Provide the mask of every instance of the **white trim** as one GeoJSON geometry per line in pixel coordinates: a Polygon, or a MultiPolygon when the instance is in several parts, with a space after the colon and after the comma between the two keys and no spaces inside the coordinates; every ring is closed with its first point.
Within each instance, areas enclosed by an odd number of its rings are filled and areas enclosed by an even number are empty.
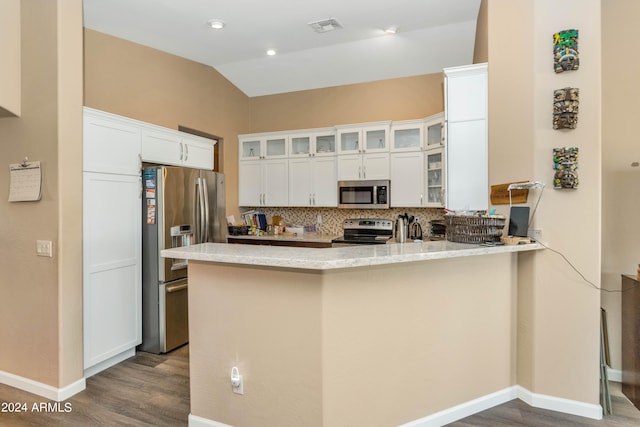
{"type": "Polygon", "coordinates": [[[85,389],[86,385],[85,378],[83,378],[62,388],[57,388],[43,383],[2,371],[0,371],[0,383],[52,400],[59,402],[67,399],[85,389]]]}
{"type": "MultiPolygon", "coordinates": [[[[517,398],[534,407],[598,420],[602,419],[602,409],[600,405],[589,404],[577,401],[534,393],[520,386],[516,385],[455,406],[399,426],[400,427],[440,427],[502,404],[517,398]]],[[[233,427],[226,424],[189,414],[189,427],[233,427]]]]}
{"type": "Polygon", "coordinates": [[[215,421],[211,420],[191,414],[189,414],[188,419],[188,427],[233,427],[233,426],[215,421]]]}
{"type": "Polygon", "coordinates": [[[417,420],[402,425],[399,427],[439,427],[491,408],[515,399],[517,391],[515,385],[508,388],[489,394],[473,400],[447,409],[417,420]]]}
{"type": "Polygon", "coordinates": [[[517,397],[533,407],[555,411],[584,417],[598,420],[602,419],[602,415],[603,411],[601,406],[562,398],[534,393],[520,386],[517,386],[517,397]]]}
{"type": "Polygon", "coordinates": [[[131,357],[135,356],[135,347],[129,349],[110,358],[84,369],[84,375],[86,379],[98,373],[119,363],[131,357]]]}
{"type": "Polygon", "coordinates": [[[618,382],[622,382],[622,372],[623,371],[619,370],[612,369],[608,367],[607,369],[607,373],[609,381],[618,382]]]}

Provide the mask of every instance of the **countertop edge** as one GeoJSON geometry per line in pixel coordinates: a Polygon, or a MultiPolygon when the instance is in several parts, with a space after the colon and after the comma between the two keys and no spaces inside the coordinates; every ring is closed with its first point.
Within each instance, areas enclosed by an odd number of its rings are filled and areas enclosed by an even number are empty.
{"type": "Polygon", "coordinates": [[[545,249],[543,245],[536,243],[521,245],[509,245],[490,247],[467,244],[459,244],[443,241],[437,242],[411,243],[399,243],[384,245],[365,245],[357,247],[329,248],[323,249],[259,246],[260,251],[246,245],[235,245],[208,243],[182,248],[165,249],[160,252],[163,257],[184,259],[204,262],[292,269],[327,271],[341,269],[424,261],[474,256],[533,251],[545,249]]]}

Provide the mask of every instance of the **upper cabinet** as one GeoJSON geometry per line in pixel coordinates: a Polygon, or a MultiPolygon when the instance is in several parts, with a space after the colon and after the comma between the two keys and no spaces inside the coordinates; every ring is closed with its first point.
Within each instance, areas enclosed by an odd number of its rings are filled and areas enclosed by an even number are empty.
{"type": "Polygon", "coordinates": [[[130,175],[139,175],[141,167],[140,161],[141,145],[141,131],[136,122],[125,118],[96,110],[85,108],[83,118],[83,170],[87,172],[93,172],[130,175]]]}
{"type": "Polygon", "coordinates": [[[425,133],[424,148],[428,150],[441,148],[445,146],[446,138],[444,117],[444,113],[438,113],[427,118],[424,125],[425,133]]]}
{"type": "Polygon", "coordinates": [[[446,190],[447,208],[453,210],[487,210],[489,194],[488,175],[488,92],[487,63],[445,69],[445,102],[447,151],[446,152],[446,190]]]}
{"type": "Polygon", "coordinates": [[[410,120],[393,122],[391,126],[391,152],[416,151],[422,151],[424,144],[424,137],[425,121],[421,119],[419,120],[410,120]]]}
{"type": "Polygon", "coordinates": [[[2,52],[2,67],[0,67],[0,117],[16,117],[21,116],[21,35],[20,0],[3,0],[0,4],[0,52],[2,52]]]}
{"type": "Polygon", "coordinates": [[[337,126],[338,154],[358,154],[380,152],[389,152],[389,140],[390,122],[377,122],[358,125],[337,126]]]}
{"type": "Polygon", "coordinates": [[[295,158],[314,157],[318,156],[322,157],[335,156],[337,152],[336,139],[336,132],[334,128],[326,129],[311,129],[289,134],[289,158],[295,158]]]}
{"type": "Polygon", "coordinates": [[[171,165],[188,167],[200,169],[213,170],[214,164],[214,147],[215,141],[185,133],[151,125],[145,125],[142,130],[142,160],[148,162],[166,165],[171,165]]]}
{"type": "Polygon", "coordinates": [[[245,160],[272,159],[284,158],[288,158],[288,151],[289,135],[280,133],[271,133],[269,134],[245,135],[240,135],[239,139],[240,143],[239,160],[245,160]]]}

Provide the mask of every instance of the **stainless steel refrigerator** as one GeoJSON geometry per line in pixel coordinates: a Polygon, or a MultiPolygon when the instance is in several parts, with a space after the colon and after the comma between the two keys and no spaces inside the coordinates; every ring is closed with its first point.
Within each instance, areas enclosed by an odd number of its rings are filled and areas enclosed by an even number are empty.
{"type": "Polygon", "coordinates": [[[159,253],[163,249],[207,242],[226,242],[226,220],[224,186],[224,175],[214,172],[180,167],[152,166],[143,169],[142,254],[143,258],[142,279],[143,284],[142,307],[142,343],[137,349],[148,352],[165,353],[188,342],[188,296],[187,260],[165,259],[159,253]]]}

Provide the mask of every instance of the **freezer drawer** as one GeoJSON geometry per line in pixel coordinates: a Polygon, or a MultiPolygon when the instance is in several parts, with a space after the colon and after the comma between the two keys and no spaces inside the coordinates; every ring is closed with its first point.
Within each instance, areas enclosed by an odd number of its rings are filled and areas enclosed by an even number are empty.
{"type": "Polygon", "coordinates": [[[160,324],[164,331],[160,333],[160,340],[161,352],[167,352],[188,342],[188,283],[186,279],[173,283],[160,285],[160,324]]]}

